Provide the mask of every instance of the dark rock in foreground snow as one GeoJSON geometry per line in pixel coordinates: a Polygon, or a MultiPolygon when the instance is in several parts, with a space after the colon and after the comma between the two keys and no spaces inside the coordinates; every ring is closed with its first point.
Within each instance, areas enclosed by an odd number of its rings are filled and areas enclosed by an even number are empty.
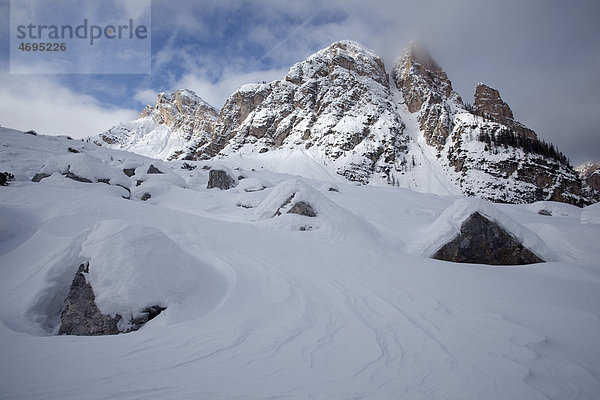
{"type": "Polygon", "coordinates": [[[32,179],[32,182],[39,182],[43,179],[47,178],[48,177],[52,175],[50,174],[45,173],[37,172],[32,179]]]}
{"type": "Polygon", "coordinates": [[[309,203],[302,201],[297,201],[287,213],[291,213],[309,217],[316,217],[317,215],[313,208],[309,203]]]}
{"type": "Polygon", "coordinates": [[[502,227],[476,211],[461,224],[460,234],[440,248],[431,258],[453,262],[497,265],[520,265],[545,262],[541,258],[525,247],[514,237],[502,227]]]}
{"type": "Polygon", "coordinates": [[[125,168],[124,167],[123,172],[126,176],[131,177],[135,175],[135,168],[125,168]]]}
{"type": "Polygon", "coordinates": [[[161,171],[152,164],[151,164],[148,169],[147,172],[149,174],[163,174],[163,172],[161,171]]]}
{"type": "Polygon", "coordinates": [[[236,179],[231,176],[227,171],[223,170],[215,169],[211,169],[209,173],[209,179],[207,187],[209,189],[214,188],[218,188],[222,190],[227,190],[232,188],[237,185],[236,179]]]}
{"type": "Polygon", "coordinates": [[[95,302],[95,296],[91,285],[88,283],[84,274],[89,273],[89,263],[85,263],[80,265],[78,270],[73,280],[68,294],[65,300],[61,316],[61,325],[59,331],[59,335],[110,335],[120,333],[117,324],[121,318],[119,315],[112,317],[101,313],[95,302]]]}
{"type": "Polygon", "coordinates": [[[102,314],[95,302],[95,295],[92,287],[85,277],[89,270],[89,263],[85,263],[80,265],[70,287],[69,292],[64,302],[61,317],[61,323],[58,334],[91,336],[104,335],[111,335],[135,331],[141,328],[145,323],[154,318],[167,308],[159,306],[150,306],[132,316],[127,324],[122,324],[122,316],[118,314],[114,316],[102,314]]]}

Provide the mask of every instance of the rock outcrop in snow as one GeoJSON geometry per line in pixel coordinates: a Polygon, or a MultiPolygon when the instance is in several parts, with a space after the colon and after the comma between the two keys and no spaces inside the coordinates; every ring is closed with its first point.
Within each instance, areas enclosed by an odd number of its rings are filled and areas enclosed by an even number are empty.
{"type": "Polygon", "coordinates": [[[431,258],[452,262],[486,264],[491,265],[521,265],[545,262],[524,246],[508,232],[498,224],[487,218],[478,212],[474,212],[462,223],[459,234],[450,241],[442,246],[431,258]]]}
{"type": "Polygon", "coordinates": [[[58,334],[87,336],[110,335],[133,332],[141,328],[145,323],[159,315],[159,314],[167,308],[159,306],[151,306],[131,316],[129,322],[124,323],[120,314],[113,315],[103,314],[96,304],[93,288],[86,278],[89,273],[89,262],[80,265],[71,285],[61,313],[61,323],[58,334]]]}
{"type": "Polygon", "coordinates": [[[85,276],[89,273],[89,263],[85,263],[80,265],[71,285],[61,313],[61,324],[58,334],[61,335],[107,335],[118,334],[119,330],[117,326],[121,317],[102,314],[95,302],[95,296],[92,288],[85,276]]]}
{"type": "Polygon", "coordinates": [[[460,199],[443,211],[431,225],[417,234],[415,241],[409,246],[408,251],[415,254],[447,261],[496,265],[519,265],[553,260],[554,256],[539,236],[501,211],[491,203],[478,199],[460,199]]]}
{"type": "Polygon", "coordinates": [[[223,169],[218,169],[212,168],[209,173],[209,178],[207,186],[208,189],[215,188],[222,190],[227,190],[232,188],[237,185],[237,180],[229,170],[223,169]]]}

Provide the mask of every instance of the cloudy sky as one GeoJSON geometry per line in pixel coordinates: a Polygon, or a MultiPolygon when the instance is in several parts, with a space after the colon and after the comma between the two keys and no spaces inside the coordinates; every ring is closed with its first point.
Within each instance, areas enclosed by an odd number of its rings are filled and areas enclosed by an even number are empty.
{"type": "MultiPolygon", "coordinates": [[[[280,79],[292,64],[340,39],[356,40],[377,52],[389,67],[412,38],[424,41],[463,99],[472,102],[475,85],[480,81],[496,88],[510,105],[517,119],[536,131],[539,137],[554,144],[576,164],[588,160],[600,160],[600,23],[600,2],[596,0],[569,1],[549,0],[463,0],[407,1],[321,0],[293,1],[271,0],[236,1],[232,0],[152,0],[151,15],[152,54],[151,59],[152,73],[135,75],[21,75],[9,73],[9,31],[10,0],[0,0],[0,125],[8,127],[81,137],[99,133],[119,122],[133,119],[146,104],[153,103],[158,92],[187,87],[219,109],[229,94],[244,83],[280,79]]],[[[75,4],[74,0],[54,0],[75,4]]]]}

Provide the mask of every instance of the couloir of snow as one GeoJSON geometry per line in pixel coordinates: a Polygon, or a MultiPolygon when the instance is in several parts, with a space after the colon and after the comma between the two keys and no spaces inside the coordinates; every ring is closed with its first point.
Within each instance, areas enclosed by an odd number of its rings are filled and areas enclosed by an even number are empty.
{"type": "Polygon", "coordinates": [[[600,397],[600,247],[600,209],[597,204],[582,209],[562,203],[543,202],[526,205],[494,204],[453,195],[426,194],[394,187],[356,186],[330,176],[301,155],[287,158],[287,173],[274,170],[258,156],[217,161],[243,179],[231,190],[206,189],[211,162],[187,162],[197,169],[183,169],[180,161],[164,162],[61,137],[32,136],[0,127],[0,171],[14,173],[15,181],[0,191],[0,399],[520,399],[595,399],[600,397]],[[473,210],[484,212],[521,238],[549,262],[519,268],[450,263],[426,258],[427,249],[444,238],[473,210]],[[126,315],[157,303],[168,309],[136,332],[104,337],[56,336],[61,306],[79,263],[90,260],[90,277],[101,311],[126,315]],[[292,194],[313,205],[318,217],[271,213],[292,194]],[[110,179],[110,184],[77,182],[62,175],[67,164],[84,177],[110,179]],[[29,180],[40,170],[53,174],[37,184],[29,180]],[[131,179],[121,172],[123,168],[136,168],[131,179]],[[148,174],[151,163],[165,174],[148,174]],[[139,199],[145,191],[153,196],[145,202],[139,199]],[[81,151],[69,154],[68,147],[81,151]]]}

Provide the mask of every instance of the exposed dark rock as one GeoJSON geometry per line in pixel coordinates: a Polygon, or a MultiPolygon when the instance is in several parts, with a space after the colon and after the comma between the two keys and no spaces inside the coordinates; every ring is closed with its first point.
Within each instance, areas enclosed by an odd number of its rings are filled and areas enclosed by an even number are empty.
{"type": "Polygon", "coordinates": [[[147,192],[146,192],[142,195],[141,199],[142,201],[146,201],[151,198],[151,194],[147,192]]]}
{"type": "Polygon", "coordinates": [[[259,152],[259,153],[263,154],[261,153],[265,153],[269,151],[269,149],[265,147],[264,147],[260,149],[259,152]]]}
{"type": "Polygon", "coordinates": [[[190,171],[196,169],[197,167],[196,165],[192,165],[186,162],[184,162],[181,167],[181,169],[186,169],[190,171]]]}
{"type": "Polygon", "coordinates": [[[137,180],[136,183],[136,187],[141,185],[144,181],[142,180],[137,180]]]}
{"type": "Polygon", "coordinates": [[[229,175],[226,171],[222,170],[218,170],[212,169],[209,173],[209,179],[207,187],[209,189],[214,188],[218,188],[222,190],[227,190],[234,187],[236,183],[235,179],[229,175]]]}
{"type": "Polygon", "coordinates": [[[476,113],[487,117],[512,129],[521,136],[536,140],[537,136],[534,131],[526,127],[520,123],[514,120],[513,113],[508,104],[502,100],[498,91],[480,82],[476,88],[473,107],[476,113]]]}
{"type": "Polygon", "coordinates": [[[542,209],[538,211],[538,214],[541,215],[548,216],[552,216],[552,213],[550,211],[543,209],[542,209]]]}
{"type": "Polygon", "coordinates": [[[133,177],[131,176],[135,175],[135,168],[126,168],[124,169],[123,170],[124,174],[128,176],[129,177],[133,177]]]}
{"type": "Polygon", "coordinates": [[[237,181],[245,179],[246,177],[242,175],[239,175],[237,179],[239,180],[237,181]]]}
{"type": "Polygon", "coordinates": [[[101,183],[110,184],[110,179],[108,178],[100,178],[96,180],[98,181],[97,182],[101,183]]]}
{"type": "Polygon", "coordinates": [[[459,235],[441,247],[431,258],[453,262],[495,265],[520,265],[545,262],[541,258],[525,247],[514,237],[502,227],[479,213],[475,212],[464,221],[459,235]]]}
{"type": "Polygon", "coordinates": [[[333,192],[338,192],[340,191],[336,188],[334,187],[330,187],[329,186],[328,191],[333,192]]]}
{"type": "Polygon", "coordinates": [[[151,306],[134,315],[130,321],[130,327],[125,331],[128,332],[135,331],[141,328],[144,324],[158,316],[162,311],[166,310],[166,307],[162,307],[157,305],[151,306]]]}
{"type": "Polygon", "coordinates": [[[211,170],[212,168],[211,166],[205,165],[201,168],[204,170],[211,170]]]}
{"type": "Polygon", "coordinates": [[[37,134],[38,133],[34,130],[30,130],[23,133],[26,134],[27,134],[36,136],[37,134]]]}
{"type": "Polygon", "coordinates": [[[73,280],[63,306],[61,317],[61,324],[58,334],[91,336],[106,335],[112,335],[122,333],[126,333],[138,330],[147,322],[159,315],[166,308],[158,305],[150,306],[135,314],[131,317],[126,327],[121,327],[122,331],[120,330],[118,325],[122,318],[119,314],[113,316],[102,314],[95,302],[95,295],[92,286],[87,282],[86,275],[89,271],[89,262],[80,265],[78,270],[73,280]]]}
{"type": "Polygon", "coordinates": [[[281,215],[281,209],[285,208],[288,204],[290,204],[294,197],[295,197],[295,193],[288,198],[286,200],[277,210],[273,216],[273,217],[281,215]]]}
{"type": "Polygon", "coordinates": [[[52,175],[51,174],[43,173],[39,172],[41,173],[36,173],[32,179],[32,182],[39,182],[43,179],[48,177],[52,175]]]}
{"type": "Polygon", "coordinates": [[[73,180],[84,183],[92,183],[92,181],[86,178],[82,177],[79,176],[69,171],[65,174],[65,178],[66,177],[73,180]]]}
{"type": "Polygon", "coordinates": [[[68,147],[68,152],[75,153],[80,153],[80,151],[71,147],[68,147]]]}
{"type": "Polygon", "coordinates": [[[110,335],[120,333],[117,324],[121,318],[118,314],[114,317],[107,315],[101,313],[95,302],[95,296],[91,285],[87,282],[85,274],[89,272],[89,263],[85,263],[80,265],[78,270],[73,280],[68,294],[64,302],[61,318],[61,324],[58,335],[110,335]]]}
{"type": "Polygon", "coordinates": [[[316,217],[317,215],[312,206],[308,203],[303,201],[300,201],[295,203],[292,207],[287,213],[291,213],[309,217],[316,217]]]}
{"type": "Polygon", "coordinates": [[[7,186],[9,183],[10,182],[14,180],[14,175],[10,173],[6,172],[0,172],[0,186],[7,186]]]}
{"type": "Polygon", "coordinates": [[[152,164],[151,164],[148,169],[147,172],[149,174],[163,174],[163,172],[162,172],[152,164]]]}

